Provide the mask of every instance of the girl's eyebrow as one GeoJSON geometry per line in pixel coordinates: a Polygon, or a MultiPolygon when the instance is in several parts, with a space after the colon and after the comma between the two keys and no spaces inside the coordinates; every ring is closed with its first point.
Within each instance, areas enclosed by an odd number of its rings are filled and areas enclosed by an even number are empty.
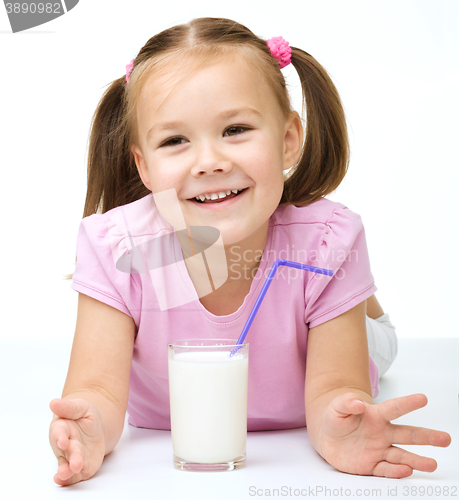
{"type": "MultiPolygon", "coordinates": [[[[240,115],[248,116],[252,116],[258,118],[262,117],[262,113],[254,108],[248,107],[241,107],[223,111],[217,115],[217,118],[230,119],[240,115]]],[[[150,129],[147,134],[147,141],[149,141],[155,132],[171,130],[184,126],[184,122],[176,120],[178,121],[172,121],[164,122],[153,125],[150,129]]]]}

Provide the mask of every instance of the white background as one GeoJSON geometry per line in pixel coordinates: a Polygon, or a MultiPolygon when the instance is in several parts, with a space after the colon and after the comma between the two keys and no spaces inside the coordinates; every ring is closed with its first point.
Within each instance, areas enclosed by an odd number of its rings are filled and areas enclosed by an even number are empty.
{"type": "MultiPolygon", "coordinates": [[[[82,1],[71,11],[60,18],[25,32],[12,34],[4,7],[0,4],[0,70],[1,207],[2,319],[1,337],[73,337],[77,296],[63,276],[74,271],[77,230],[82,216],[86,187],[86,157],[90,118],[107,84],[124,74],[126,66],[150,37],[162,30],[197,17],[227,17],[240,22],[264,39],[279,35],[311,54],[328,70],[341,95],[348,120],[351,144],[351,164],[347,178],[330,198],[343,203],[361,215],[365,225],[372,269],[378,289],[377,297],[390,316],[400,337],[458,337],[457,316],[458,185],[459,41],[459,0],[389,0],[384,2],[347,0],[240,1],[214,2],[204,0],[164,2],[139,0],[100,0],[96,2],[82,1]]],[[[300,111],[297,80],[293,67],[284,70],[300,111]]]]}

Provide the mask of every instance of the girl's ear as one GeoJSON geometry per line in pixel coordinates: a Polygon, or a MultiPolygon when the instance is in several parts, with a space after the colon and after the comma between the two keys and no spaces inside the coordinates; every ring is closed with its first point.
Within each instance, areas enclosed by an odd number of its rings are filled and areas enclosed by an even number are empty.
{"type": "Polygon", "coordinates": [[[137,169],[140,177],[144,185],[151,191],[148,169],[144,158],[140,149],[136,146],[132,146],[131,151],[133,153],[137,169]]]}
{"type": "Polygon", "coordinates": [[[288,170],[297,163],[301,155],[303,143],[303,129],[300,116],[295,110],[290,116],[286,123],[284,131],[284,155],[283,170],[288,170]]]}

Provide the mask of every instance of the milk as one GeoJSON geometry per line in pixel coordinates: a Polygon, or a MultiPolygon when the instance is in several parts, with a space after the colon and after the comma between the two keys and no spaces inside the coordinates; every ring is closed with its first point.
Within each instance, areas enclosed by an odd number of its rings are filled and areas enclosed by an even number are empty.
{"type": "Polygon", "coordinates": [[[236,353],[233,357],[229,357],[229,351],[224,352],[182,352],[173,354],[169,359],[169,377],[172,443],[175,457],[187,462],[202,463],[220,463],[232,461],[245,455],[247,428],[247,392],[248,370],[248,353],[244,355],[236,353]]]}

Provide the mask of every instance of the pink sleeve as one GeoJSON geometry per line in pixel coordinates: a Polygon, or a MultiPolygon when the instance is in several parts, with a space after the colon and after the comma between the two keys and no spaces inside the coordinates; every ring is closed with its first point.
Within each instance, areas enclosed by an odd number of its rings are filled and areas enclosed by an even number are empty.
{"type": "Polygon", "coordinates": [[[316,266],[333,270],[334,275],[330,277],[323,275],[313,274],[306,286],[306,300],[305,321],[312,328],[332,319],[345,312],[369,297],[377,290],[371,271],[363,224],[359,215],[344,207],[335,210],[330,218],[325,224],[323,232],[317,242],[318,252],[316,266]]]}
{"type": "Polygon", "coordinates": [[[125,242],[122,233],[117,234],[117,229],[105,214],[95,214],[83,219],[80,224],[77,241],[77,261],[71,288],[77,291],[96,299],[113,307],[134,318],[137,327],[139,318],[136,317],[136,302],[141,299],[139,286],[134,280],[131,274],[122,272],[116,269],[116,263],[112,252],[113,240],[117,241],[119,246],[125,242]]]}

